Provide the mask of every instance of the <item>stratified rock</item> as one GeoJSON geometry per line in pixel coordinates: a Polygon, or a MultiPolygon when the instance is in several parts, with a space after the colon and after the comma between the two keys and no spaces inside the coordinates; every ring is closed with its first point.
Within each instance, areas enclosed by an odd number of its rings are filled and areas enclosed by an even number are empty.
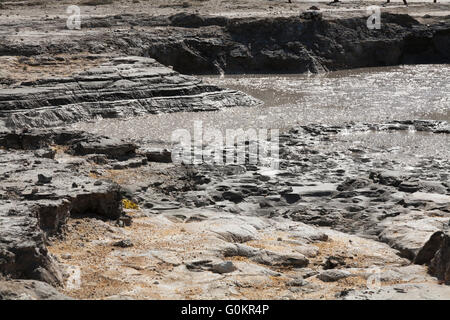
{"type": "MultiPolygon", "coordinates": [[[[48,55],[72,52],[92,52],[110,54],[120,52],[125,55],[134,54],[151,57],[168,66],[173,66],[175,70],[186,74],[255,73],[281,73],[321,72],[329,70],[421,63],[448,63],[450,58],[449,24],[448,18],[442,17],[439,23],[424,24],[405,14],[382,13],[383,30],[377,33],[366,27],[367,16],[344,18],[319,17],[320,11],[308,11],[303,16],[254,18],[248,17],[241,18],[182,13],[171,16],[157,16],[149,14],[116,14],[108,16],[83,16],[83,26],[93,31],[80,34],[75,37],[49,37],[23,33],[21,41],[15,41],[15,28],[34,28],[61,33],[60,27],[65,25],[65,18],[52,20],[51,24],[45,19],[34,19],[20,20],[15,24],[8,21],[0,24],[6,35],[0,41],[3,55],[44,55],[47,59],[39,59],[38,63],[48,63],[48,55]],[[38,40],[47,42],[45,46],[36,44],[38,40]]],[[[134,79],[125,79],[119,86],[133,86],[134,79]]],[[[5,84],[15,80],[3,79],[5,84]]]]}
{"type": "Polygon", "coordinates": [[[0,133],[0,146],[7,149],[28,150],[35,150],[34,155],[36,156],[53,159],[55,154],[55,150],[51,150],[44,154],[42,148],[48,149],[53,145],[67,146],[70,154],[83,156],[86,155],[96,155],[92,157],[94,162],[101,163],[100,157],[104,157],[118,159],[124,159],[135,156],[135,151],[137,147],[135,144],[118,139],[88,133],[80,131],[60,129],[51,130],[41,129],[19,130],[0,133]]]}
{"type": "MultiPolygon", "coordinates": [[[[151,58],[137,57],[112,58],[109,63],[102,64],[96,68],[63,78],[42,79],[32,82],[23,83],[19,87],[3,89],[0,94],[0,120],[4,121],[8,127],[13,128],[55,126],[83,120],[90,120],[100,116],[106,118],[112,118],[142,115],[148,113],[188,111],[206,111],[217,110],[227,107],[257,105],[259,101],[239,91],[222,89],[215,86],[204,84],[198,79],[190,76],[181,75],[169,68],[163,66],[151,58]]],[[[91,147],[102,147],[104,143],[97,145],[81,145],[75,148],[81,152],[89,152],[91,147]]]]}

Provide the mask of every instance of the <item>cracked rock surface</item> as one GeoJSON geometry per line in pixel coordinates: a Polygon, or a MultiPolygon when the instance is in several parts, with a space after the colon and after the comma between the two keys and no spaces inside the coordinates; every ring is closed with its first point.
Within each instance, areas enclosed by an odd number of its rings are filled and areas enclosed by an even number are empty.
{"type": "Polygon", "coordinates": [[[96,178],[101,181],[112,180],[122,185],[123,195],[136,205],[125,210],[133,219],[132,226],[121,228],[114,223],[95,218],[77,217],[68,221],[68,233],[48,248],[66,270],[75,267],[81,270],[84,281],[80,288],[64,288],[63,293],[73,297],[118,299],[141,298],[278,298],[289,299],[312,298],[343,299],[405,298],[442,299],[448,298],[450,291],[444,284],[448,275],[447,243],[445,233],[448,227],[449,187],[447,173],[449,166],[448,159],[419,155],[405,166],[386,155],[385,150],[363,145],[344,144],[348,134],[423,130],[431,134],[448,135],[448,123],[436,121],[399,121],[390,123],[337,126],[312,125],[295,128],[280,137],[280,168],[276,170],[250,164],[219,166],[195,165],[176,165],[163,160],[119,169],[106,165],[96,167],[96,178]]]}
{"type": "MultiPolygon", "coordinates": [[[[450,291],[438,283],[448,280],[448,245],[445,234],[448,223],[449,187],[447,177],[439,174],[448,171],[448,159],[419,158],[405,170],[396,162],[378,158],[384,151],[336,142],[347,137],[342,132],[425,130],[433,134],[447,135],[448,124],[444,122],[404,121],[382,124],[335,126],[301,126],[280,136],[280,168],[274,171],[261,165],[247,164],[214,167],[202,165],[176,165],[161,157],[149,162],[145,155],[148,149],[137,144],[81,132],[56,129],[13,131],[2,133],[3,148],[0,153],[3,163],[1,193],[2,218],[1,239],[2,256],[0,267],[4,277],[39,280],[56,286],[64,295],[75,298],[116,299],[143,298],[273,298],[292,299],[311,298],[344,299],[399,298],[403,297],[446,298],[450,291]],[[79,274],[81,282],[73,286],[73,274],[79,274]],[[375,276],[378,287],[371,286],[375,276]]],[[[42,296],[38,288],[32,297],[62,298],[49,293],[42,296]]]]}

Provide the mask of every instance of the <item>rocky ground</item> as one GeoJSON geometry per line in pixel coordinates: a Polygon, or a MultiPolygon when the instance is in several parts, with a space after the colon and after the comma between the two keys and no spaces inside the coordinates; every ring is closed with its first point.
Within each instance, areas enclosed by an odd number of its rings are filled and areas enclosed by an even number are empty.
{"type": "MultiPolygon", "coordinates": [[[[337,144],[344,130],[365,131],[417,130],[442,135],[450,134],[449,123],[417,121],[343,127],[307,126],[294,129],[280,137],[280,168],[276,171],[255,165],[197,166],[170,164],[170,152],[138,148],[135,144],[92,136],[80,132],[40,131],[5,133],[0,141],[9,150],[2,152],[3,161],[16,164],[4,167],[2,174],[2,272],[12,277],[38,279],[57,286],[65,295],[75,298],[125,299],[130,298],[237,298],[277,298],[288,299],[311,298],[426,298],[449,298],[448,235],[450,201],[449,158],[421,157],[406,168],[396,161],[380,160],[379,155],[388,151],[337,144]]],[[[1,296],[35,297],[38,293],[29,294],[23,282],[9,281],[1,296]]]]}
{"type": "Polygon", "coordinates": [[[251,107],[261,102],[244,93],[206,84],[194,77],[178,73],[263,72],[320,72],[337,69],[424,62],[449,63],[449,37],[448,4],[413,4],[407,9],[394,4],[383,17],[386,24],[380,32],[366,29],[365,4],[361,2],[331,6],[316,2],[324,14],[298,14],[313,5],[265,2],[252,13],[253,0],[228,3],[224,15],[214,3],[192,2],[139,2],[124,14],[123,2],[94,6],[83,6],[83,30],[66,30],[63,10],[68,4],[1,2],[0,36],[0,111],[0,299],[336,299],[450,299],[450,179],[450,157],[444,152],[439,156],[361,143],[349,139],[353,134],[424,134],[440,137],[446,144],[450,138],[450,123],[443,121],[412,120],[381,123],[351,123],[334,126],[314,124],[295,127],[279,136],[279,167],[275,169],[258,164],[198,165],[172,163],[172,150],[157,149],[144,141],[126,141],[63,128],[65,124],[99,118],[131,117],[148,113],[215,110],[237,106],[251,107]],[[179,14],[188,7],[192,14],[179,14]]]}

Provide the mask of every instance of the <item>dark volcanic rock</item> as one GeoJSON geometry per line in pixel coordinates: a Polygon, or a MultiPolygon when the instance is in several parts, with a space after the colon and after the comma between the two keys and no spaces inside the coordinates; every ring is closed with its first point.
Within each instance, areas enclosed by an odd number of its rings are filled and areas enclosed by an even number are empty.
{"type": "Polygon", "coordinates": [[[441,248],[444,237],[444,233],[441,231],[437,231],[439,232],[435,232],[419,251],[414,260],[414,263],[419,264],[426,264],[430,263],[432,259],[433,259],[437,252],[441,248]]]}
{"type": "Polygon", "coordinates": [[[44,184],[49,183],[52,181],[52,177],[50,176],[46,176],[42,174],[38,174],[38,183],[44,184]]]}
{"type": "MultiPolygon", "coordinates": [[[[300,18],[310,20],[321,20],[322,18],[322,14],[320,12],[310,11],[308,13],[308,11],[300,14],[300,18]]],[[[316,8],[315,10],[317,10],[316,8]]]]}
{"type": "Polygon", "coordinates": [[[448,285],[450,285],[450,232],[446,231],[448,232],[443,232],[437,235],[441,239],[440,244],[433,258],[430,263],[429,272],[443,282],[448,285]]]}
{"type": "Polygon", "coordinates": [[[196,14],[183,13],[179,13],[170,17],[169,20],[171,25],[179,27],[197,28],[199,27],[216,25],[217,26],[226,26],[230,20],[225,17],[213,16],[203,16],[196,14]]]}
{"type": "Polygon", "coordinates": [[[119,219],[122,215],[122,205],[121,201],[122,199],[120,187],[116,184],[108,182],[110,183],[100,184],[93,183],[93,190],[81,193],[82,194],[76,194],[71,203],[72,204],[71,213],[74,214],[80,214],[82,215],[87,213],[102,216],[111,219],[119,219]]]}
{"type": "Polygon", "coordinates": [[[171,65],[180,72],[194,74],[214,73],[269,72],[280,73],[321,72],[327,70],[332,70],[361,67],[368,67],[432,61],[448,62],[450,58],[448,52],[450,26],[448,22],[441,25],[431,26],[422,25],[409,15],[382,13],[383,28],[374,32],[366,27],[366,17],[330,20],[321,18],[321,13],[316,11],[307,11],[296,17],[256,18],[227,18],[190,14],[178,15],[171,18],[172,26],[190,28],[187,30],[177,28],[169,32],[172,36],[169,41],[152,38],[147,39],[150,55],[165,65],[171,65]]]}

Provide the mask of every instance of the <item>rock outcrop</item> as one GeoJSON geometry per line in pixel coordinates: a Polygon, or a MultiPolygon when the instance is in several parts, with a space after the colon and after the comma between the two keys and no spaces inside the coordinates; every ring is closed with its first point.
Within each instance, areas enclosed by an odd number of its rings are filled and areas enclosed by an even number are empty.
{"type": "Polygon", "coordinates": [[[41,127],[56,126],[84,120],[91,120],[98,117],[110,118],[142,115],[146,113],[210,111],[228,107],[241,106],[252,106],[258,104],[257,100],[239,91],[222,89],[215,86],[204,84],[198,79],[180,74],[150,58],[138,57],[122,57],[113,59],[97,67],[68,77],[43,79],[27,82],[22,82],[20,86],[2,89],[0,93],[0,119],[8,128],[41,127]]]}
{"type": "Polygon", "coordinates": [[[435,237],[439,237],[440,242],[434,255],[434,256],[430,262],[429,271],[431,274],[435,276],[445,284],[450,285],[450,236],[449,231],[446,232],[439,232],[433,236],[435,237]]]}
{"type": "MultiPolygon", "coordinates": [[[[2,165],[0,171],[1,182],[0,188],[0,274],[15,278],[40,280],[55,285],[60,285],[63,280],[57,264],[47,250],[46,246],[48,237],[59,233],[64,227],[69,216],[97,215],[106,219],[120,219],[122,212],[122,195],[120,187],[111,181],[97,181],[93,178],[89,168],[84,161],[68,158],[67,161],[59,161],[54,159],[56,152],[44,151],[53,143],[78,145],[74,141],[92,142],[93,135],[63,131],[41,132],[5,133],[0,135],[0,161],[2,165]]],[[[121,153],[104,150],[115,149],[109,140],[107,144],[108,148],[98,149],[116,158],[121,153]]],[[[123,143],[116,142],[117,149],[123,150],[123,143]]]]}
{"type": "Polygon", "coordinates": [[[0,200],[0,219],[1,223],[0,228],[0,274],[7,275],[15,278],[24,279],[37,279],[51,284],[57,286],[62,284],[62,275],[53,258],[49,255],[45,245],[45,236],[39,225],[39,220],[36,215],[29,206],[20,204],[22,203],[0,200]]]}
{"type": "Polygon", "coordinates": [[[286,73],[319,72],[352,68],[421,63],[448,63],[450,59],[450,25],[448,21],[440,25],[426,26],[407,15],[382,13],[382,28],[378,30],[367,29],[367,17],[340,19],[319,19],[302,16],[296,17],[258,18],[229,18],[188,14],[180,14],[169,18],[170,26],[176,26],[168,41],[156,38],[148,39],[147,52],[161,63],[174,66],[177,71],[190,74],[215,73],[286,73]]]}
{"type": "MultiPolygon", "coordinates": [[[[447,17],[442,17],[442,23],[426,25],[405,14],[394,14],[382,12],[382,28],[378,30],[370,30],[367,26],[367,17],[337,18],[322,18],[310,15],[301,15],[288,17],[260,18],[233,18],[182,13],[173,16],[121,15],[83,18],[83,29],[91,32],[55,37],[49,44],[47,39],[40,44],[36,44],[36,37],[24,37],[22,42],[15,42],[13,37],[2,40],[3,47],[0,51],[1,55],[23,55],[30,56],[76,52],[104,53],[119,52],[123,54],[149,56],[166,65],[172,66],[179,72],[187,74],[254,73],[286,73],[319,72],[352,68],[421,63],[448,63],[450,59],[450,24],[447,17]],[[113,33],[109,30],[121,26],[113,33]],[[136,25],[144,30],[134,30],[136,25]]],[[[54,19],[53,23],[58,32],[62,32],[65,27],[65,20],[54,19]]],[[[43,30],[48,29],[48,22],[32,21],[32,27],[43,30]]],[[[31,22],[24,22],[22,28],[31,22]]],[[[12,28],[9,24],[4,28],[12,28]]]]}

